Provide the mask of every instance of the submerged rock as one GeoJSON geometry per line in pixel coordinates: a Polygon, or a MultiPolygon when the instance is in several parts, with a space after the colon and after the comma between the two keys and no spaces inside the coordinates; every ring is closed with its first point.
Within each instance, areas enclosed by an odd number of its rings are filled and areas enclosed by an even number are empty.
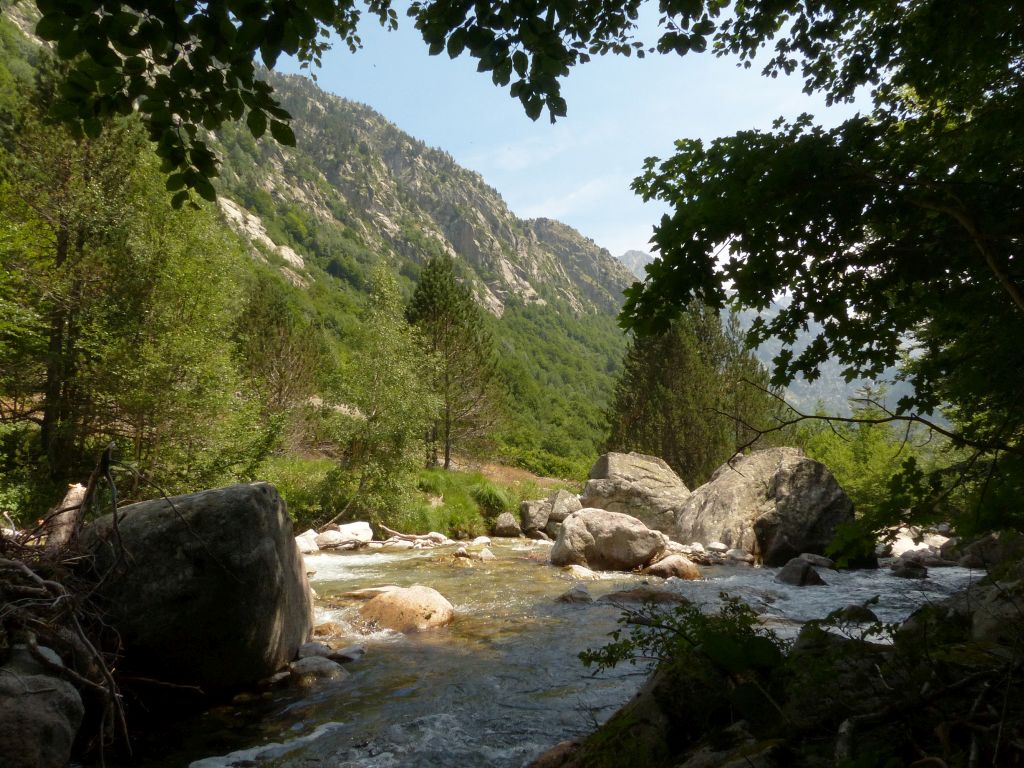
{"type": "Polygon", "coordinates": [[[323,656],[308,656],[291,663],[289,667],[289,672],[293,682],[297,685],[305,687],[320,681],[341,680],[349,677],[349,673],[338,663],[323,656]]]}
{"type": "Polygon", "coordinates": [[[697,565],[684,555],[676,554],[664,558],[643,570],[643,574],[665,578],[674,577],[685,580],[697,580],[701,578],[701,573],[697,565]]]}
{"type": "Polygon", "coordinates": [[[617,603],[649,603],[679,605],[688,604],[690,600],[678,592],[664,588],[659,588],[648,585],[640,585],[635,587],[606,594],[599,601],[617,603]]]}
{"type": "Polygon", "coordinates": [[[576,564],[571,564],[562,568],[563,571],[576,580],[596,580],[600,578],[598,574],[586,567],[576,564]]]}
{"type": "Polygon", "coordinates": [[[394,631],[406,633],[422,631],[447,625],[454,620],[454,609],[451,603],[433,588],[418,585],[406,588],[391,588],[375,596],[364,604],[360,610],[360,615],[363,620],[394,631]]]}
{"type": "Polygon", "coordinates": [[[832,540],[837,524],[853,520],[853,504],[826,467],[793,448],[773,448],[743,456],[718,468],[708,483],[695,490],[682,505],[677,516],[673,537],[680,541],[719,541],[733,548],[739,548],[760,557],[765,566],[781,565],[803,552],[821,554],[832,540]]]}
{"type": "Polygon", "coordinates": [[[639,520],[628,515],[600,509],[585,508],[568,516],[564,521],[559,537],[551,551],[550,560],[555,565],[577,564],[600,570],[619,570],[628,571],[645,565],[665,551],[668,541],[664,534],[650,529],[639,520]]]}
{"type": "Polygon", "coordinates": [[[923,579],[927,577],[928,568],[917,560],[912,559],[900,558],[895,561],[891,566],[893,575],[901,578],[918,579],[923,579]]]}
{"type": "Polygon", "coordinates": [[[252,483],[130,505],[119,510],[119,538],[114,534],[112,516],[102,517],[84,529],[80,544],[100,574],[113,570],[96,595],[124,646],[121,671],[172,683],[199,687],[208,693],[240,686],[265,678],[291,660],[312,631],[312,609],[309,586],[285,505],[275,488],[267,483],[252,483]]]}
{"type": "Polygon", "coordinates": [[[663,459],[634,452],[628,454],[612,452],[600,456],[591,469],[589,477],[580,500],[582,508],[597,508],[628,515],[640,520],[648,527],[671,535],[675,527],[676,513],[690,494],[689,489],[663,459]]]}
{"type": "Polygon", "coordinates": [[[556,598],[556,602],[571,603],[589,603],[593,602],[593,598],[590,593],[586,585],[582,583],[576,583],[566,592],[556,598]]]}

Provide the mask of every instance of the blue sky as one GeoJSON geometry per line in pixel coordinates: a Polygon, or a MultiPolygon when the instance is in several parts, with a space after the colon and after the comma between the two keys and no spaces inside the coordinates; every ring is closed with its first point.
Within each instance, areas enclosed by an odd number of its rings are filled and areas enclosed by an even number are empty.
{"type": "MultiPolygon", "coordinates": [[[[616,255],[630,249],[647,250],[652,227],[666,209],[655,203],[644,204],[628,187],[648,156],[668,157],[677,138],[711,138],[750,128],[768,129],[775,118],[809,112],[831,125],[854,111],[848,106],[827,111],[822,100],[804,95],[798,78],[766,79],[753,69],[739,69],[733,59],[717,59],[707,54],[694,56],[603,57],[576,68],[562,84],[569,114],[552,126],[544,114],[536,123],[527,118],[519,103],[475,69],[475,61],[466,56],[451,61],[446,54],[432,57],[408,18],[400,18],[398,32],[385,32],[367,17],[360,32],[365,47],[353,55],[341,44],[325,55],[318,84],[326,90],[369,105],[412,136],[450,153],[460,164],[480,173],[505,199],[513,212],[524,218],[545,216],[566,222],[616,255]]],[[[282,63],[284,71],[297,71],[293,64],[282,63]]]]}

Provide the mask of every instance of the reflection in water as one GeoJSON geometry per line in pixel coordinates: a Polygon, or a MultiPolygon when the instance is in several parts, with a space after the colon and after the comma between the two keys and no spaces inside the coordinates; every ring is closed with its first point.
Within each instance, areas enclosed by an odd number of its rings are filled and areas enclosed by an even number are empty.
{"type": "MultiPolygon", "coordinates": [[[[196,724],[179,753],[144,763],[151,768],[187,765],[204,768],[240,765],[294,768],[432,766],[522,766],[554,742],[588,733],[630,697],[646,678],[647,667],[628,665],[595,678],[578,661],[579,650],[604,644],[621,611],[607,602],[584,605],[554,602],[573,583],[564,573],[545,564],[546,547],[519,541],[496,542],[492,548],[499,559],[464,568],[453,566],[449,549],[394,553],[318,555],[306,560],[317,572],[311,581],[320,598],[319,621],[330,620],[345,628],[346,636],[333,642],[364,644],[367,656],[347,666],[349,679],[303,692],[284,691],[249,710],[210,714],[196,724]],[[358,604],[339,597],[345,592],[385,584],[422,584],[436,588],[456,606],[457,618],[453,626],[408,637],[382,630],[367,634],[358,622],[358,604]],[[196,758],[243,749],[223,758],[196,758]]],[[[716,604],[722,590],[747,600],[782,633],[794,633],[798,621],[821,617],[830,610],[881,595],[875,610],[883,621],[897,621],[923,602],[944,596],[973,577],[964,569],[935,569],[923,583],[897,579],[887,571],[822,574],[830,586],[802,589],[773,583],[774,569],[707,568],[705,582],[671,582],[669,586],[699,603],[716,604]]],[[[588,586],[595,597],[639,583],[642,577],[625,574],[608,574],[588,586]]]]}

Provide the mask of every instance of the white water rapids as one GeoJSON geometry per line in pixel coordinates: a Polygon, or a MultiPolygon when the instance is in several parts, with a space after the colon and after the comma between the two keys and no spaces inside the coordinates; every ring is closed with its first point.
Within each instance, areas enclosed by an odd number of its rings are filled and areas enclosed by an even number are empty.
{"type": "MultiPolygon", "coordinates": [[[[498,559],[463,569],[451,566],[451,548],[397,553],[320,554],[307,559],[319,597],[318,620],[339,623],[345,635],[332,643],[365,645],[366,656],[345,666],[351,677],[305,691],[285,690],[249,709],[241,706],[224,708],[192,725],[189,737],[160,756],[136,764],[153,768],[189,765],[193,768],[383,768],[449,766],[481,768],[519,768],[558,741],[586,734],[620,707],[645,681],[647,667],[627,665],[595,677],[576,658],[581,649],[603,646],[621,611],[609,603],[563,604],[554,599],[573,585],[569,576],[543,562],[547,549],[530,541],[497,540],[492,548],[498,559]],[[416,583],[436,588],[456,606],[457,618],[451,627],[407,637],[386,631],[363,635],[356,619],[357,606],[331,597],[347,591],[384,584],[410,585],[416,583]]],[[[937,600],[981,577],[981,572],[957,568],[931,569],[925,581],[898,579],[887,570],[821,573],[828,586],[798,588],[773,582],[777,568],[724,567],[704,568],[704,581],[665,583],[697,603],[715,605],[723,591],[747,601],[781,636],[794,635],[802,621],[825,616],[831,610],[879,596],[872,608],[883,622],[898,621],[924,602],[937,600]]],[[[610,572],[588,586],[594,598],[644,581],[642,577],[610,572]]]]}

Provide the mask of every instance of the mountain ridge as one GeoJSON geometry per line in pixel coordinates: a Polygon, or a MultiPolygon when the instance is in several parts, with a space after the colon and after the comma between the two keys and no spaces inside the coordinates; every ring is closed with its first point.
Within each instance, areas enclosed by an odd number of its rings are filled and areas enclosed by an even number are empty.
{"type": "Polygon", "coordinates": [[[520,219],[512,213],[498,192],[477,173],[459,166],[447,152],[432,148],[399,129],[369,107],[326,92],[302,76],[265,73],[286,108],[292,113],[297,148],[247,141],[239,130],[226,129],[218,137],[224,151],[221,191],[252,215],[263,217],[266,205],[255,204],[261,191],[278,200],[306,207],[322,227],[334,227],[341,236],[400,265],[403,260],[419,265],[439,252],[453,256],[462,264],[480,302],[499,318],[510,303],[564,302],[574,313],[616,314],[621,305],[623,289],[633,282],[633,275],[606,250],[567,225],[546,218],[520,219]],[[246,155],[261,166],[275,170],[257,179],[246,173],[246,155]]]}

